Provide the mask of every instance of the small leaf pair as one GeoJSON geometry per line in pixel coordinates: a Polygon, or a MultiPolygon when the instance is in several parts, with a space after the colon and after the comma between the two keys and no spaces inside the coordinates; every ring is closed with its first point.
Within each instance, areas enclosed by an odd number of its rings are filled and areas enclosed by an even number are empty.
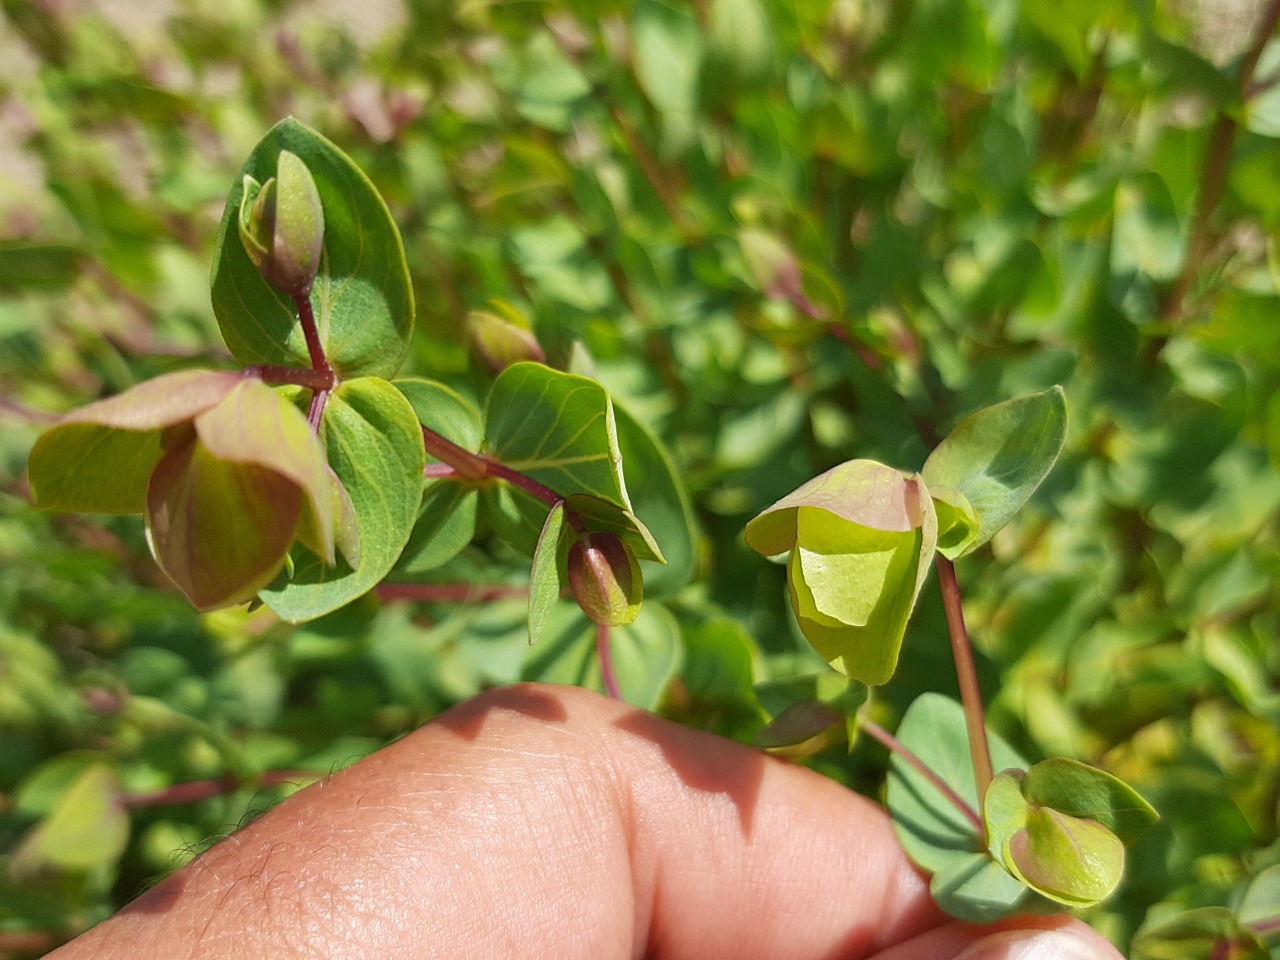
{"type": "Polygon", "coordinates": [[[1125,848],[1157,821],[1159,815],[1132,788],[1105,772],[1068,758],[1050,758],[1026,770],[1005,770],[995,777],[987,792],[983,810],[990,853],[1009,873],[1043,896],[1071,907],[1091,906],[1110,895],[1124,874],[1125,848]]]}
{"type": "Polygon", "coordinates": [[[961,811],[927,777],[898,754],[891,759],[886,802],[901,841],[912,860],[932,875],[930,890],[941,908],[961,920],[984,923],[1024,911],[1090,906],[1109,895],[1118,884],[1124,869],[1125,849],[1158,820],[1156,812],[1135,790],[1110,774],[1074,760],[1055,757],[1030,766],[998,735],[987,732],[993,762],[1001,770],[980,799],[965,733],[965,712],[959,703],[935,693],[925,693],[910,705],[897,729],[897,739],[972,809],[961,811]]]}
{"type": "Polygon", "coordinates": [[[989,540],[1031,496],[1057,458],[1065,438],[1066,412],[1062,389],[1055,389],[991,406],[967,418],[932,452],[920,475],[911,475],[872,460],[848,461],[811,480],[758,515],[745,528],[747,544],[768,556],[788,553],[787,578],[792,607],[804,636],[832,666],[854,679],[873,685],[885,683],[895,671],[908,620],[936,552],[953,559],[971,552],[989,540]]]}
{"type": "Polygon", "coordinates": [[[295,540],[301,542],[331,567],[337,550],[353,568],[359,561],[359,534],[351,500],[327,462],[324,449],[299,410],[262,381],[226,372],[189,371],[160,376],[120,395],[70,413],[38,440],[31,454],[29,472],[33,499],[39,507],[106,513],[144,513],[149,544],[158,565],[200,611],[247,601],[277,576],[295,540]]]}

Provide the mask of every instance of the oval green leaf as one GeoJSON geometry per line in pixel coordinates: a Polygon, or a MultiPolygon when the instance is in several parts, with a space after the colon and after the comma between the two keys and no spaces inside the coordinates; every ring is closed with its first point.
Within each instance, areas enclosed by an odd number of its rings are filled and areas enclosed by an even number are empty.
{"type": "MultiPolygon", "coordinates": [[[[612,403],[605,389],[592,379],[556,371],[537,363],[521,362],[505,369],[492,386],[485,410],[485,444],[494,458],[542,483],[560,495],[588,494],[630,512],[631,508],[625,485],[612,403]]],[[[532,553],[550,505],[520,489],[504,483],[484,489],[484,502],[499,533],[519,550],[532,553]]]]}
{"type": "Polygon", "coordinates": [[[258,272],[240,240],[238,217],[246,175],[261,184],[276,175],[279,154],[284,149],[301,159],[313,178],[322,203],[325,227],[321,266],[310,294],[321,342],[332,366],[342,378],[395,375],[407,353],[414,317],[413,295],[402,240],[386,205],[364,173],[338,147],[296,119],[289,118],[277,124],[255,148],[235,178],[225,208],[213,261],[212,302],[222,335],[235,358],[245,364],[278,364],[309,367],[311,362],[293,299],[273,288],[258,272]]]}
{"type": "Polygon", "coordinates": [[[129,817],[120,799],[120,787],[114,770],[105,763],[88,766],[64,791],[48,813],[20,842],[11,857],[10,870],[17,876],[29,875],[51,868],[56,870],[83,871],[112,863],[124,852],[129,836],[129,817]]]}
{"type": "MultiPolygon", "coordinates": [[[[451,560],[469,544],[475,535],[478,512],[478,490],[463,478],[455,476],[443,478],[427,478],[420,508],[413,532],[396,568],[398,573],[416,575],[436,569],[451,560]]],[[[482,440],[481,414],[470,402],[446,385],[426,379],[407,378],[394,381],[394,386],[408,399],[421,423],[469,451],[478,453],[482,440]]]]}
{"type": "Polygon", "coordinates": [[[953,558],[971,553],[991,539],[1029,499],[1051,469],[1065,442],[1067,419],[1065,395],[1060,386],[1047,391],[995,404],[966,417],[929,456],[921,473],[926,484],[932,488],[950,488],[961,493],[978,516],[979,530],[958,548],[952,548],[953,558]]]}
{"type": "Polygon", "coordinates": [[[1050,808],[1032,806],[1027,813],[1026,826],[1009,840],[1006,864],[1031,887],[1045,896],[1073,907],[1092,905],[1104,899],[1116,888],[1123,874],[1125,860],[1124,847],[1119,838],[1106,827],[1094,820],[1073,817],[1050,808]]]}
{"type": "MultiPolygon", "coordinates": [[[[930,888],[939,905],[954,917],[971,922],[990,922],[1023,910],[1030,892],[989,856],[981,831],[961,811],[957,810],[935,786],[901,758],[894,754],[890,760],[886,803],[906,852],[916,864],[933,875],[930,888]]],[[[896,736],[975,811],[981,809],[969,751],[963,706],[939,694],[927,692],[915,700],[905,713],[896,736]]],[[[1027,764],[1001,737],[987,733],[995,769],[1023,768],[1027,764]]]]}
{"type": "Polygon", "coordinates": [[[292,578],[278,581],[260,592],[263,601],[283,619],[294,622],[315,618],[336,609],[357,598],[381,581],[399,558],[413,528],[422,493],[425,454],[419,422],[409,401],[389,382],[375,377],[343,382],[331,396],[324,417],[324,434],[330,465],[349,494],[357,519],[361,549],[359,566],[353,570],[343,559],[328,567],[314,553],[300,547],[294,549],[292,578]]]}
{"type": "Polygon", "coordinates": [[[1159,815],[1149,803],[1124,782],[1112,775],[1082,762],[1063,757],[1053,757],[1030,767],[1023,785],[1023,793],[1029,803],[1047,807],[1077,818],[1085,818],[1099,822],[1117,835],[1127,847],[1159,820],[1159,815]]]}
{"type": "Polygon", "coordinates": [[[38,439],[30,454],[29,477],[32,499],[42,508],[99,513],[141,513],[145,507],[148,479],[164,453],[161,443],[161,430],[189,420],[216,405],[245,381],[239,374],[208,371],[184,371],[154,378],[118,395],[68,413],[38,439]]]}

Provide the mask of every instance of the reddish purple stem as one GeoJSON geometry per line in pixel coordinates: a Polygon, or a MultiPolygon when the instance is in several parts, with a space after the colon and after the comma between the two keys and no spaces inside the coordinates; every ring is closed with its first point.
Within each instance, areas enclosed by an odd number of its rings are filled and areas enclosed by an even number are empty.
{"type": "Polygon", "coordinates": [[[620,701],[625,701],[616,673],[612,657],[611,640],[611,628],[603,624],[597,624],[596,639],[597,650],[603,685],[609,696],[620,701]]]}
{"type": "Polygon", "coordinates": [[[231,776],[215,779],[182,783],[158,790],[139,792],[125,792],[120,795],[121,804],[129,809],[186,804],[236,791],[248,785],[263,787],[287,783],[308,782],[319,779],[321,775],[315,772],[292,770],[266,771],[258,780],[246,780],[231,776]]]}
{"type": "Polygon", "coordinates": [[[971,824],[980,836],[985,836],[985,829],[982,819],[970,805],[932,769],[912,751],[894,736],[874,722],[864,717],[858,717],[858,724],[865,732],[907,763],[940,792],[971,824]]]}

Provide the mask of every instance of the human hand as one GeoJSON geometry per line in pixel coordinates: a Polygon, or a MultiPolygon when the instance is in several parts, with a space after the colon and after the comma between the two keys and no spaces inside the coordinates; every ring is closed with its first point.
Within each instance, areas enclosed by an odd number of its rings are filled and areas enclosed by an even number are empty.
{"type": "Polygon", "coordinates": [[[903,854],[883,809],[813,772],[575,688],[524,685],[499,689],[474,698],[378,753],[296,794],[155,887],[117,915],[50,955],[51,960],[310,958],[629,958],[767,960],[950,960],[1114,960],[1121,955],[1098,934],[1070,917],[1020,918],[986,928],[950,921],[932,904],[924,881],[903,854]]]}

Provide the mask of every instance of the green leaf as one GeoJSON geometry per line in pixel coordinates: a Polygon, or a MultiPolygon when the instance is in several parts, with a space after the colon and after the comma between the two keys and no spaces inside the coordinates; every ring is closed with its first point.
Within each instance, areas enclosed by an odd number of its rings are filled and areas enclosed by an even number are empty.
{"type": "Polygon", "coordinates": [[[1050,808],[1033,806],[1028,810],[1026,826],[1011,838],[1005,863],[1016,867],[1017,874],[1034,889],[1046,896],[1071,906],[1088,906],[1105,899],[1118,885],[1124,870],[1124,846],[1116,835],[1097,821],[1072,817],[1050,808]]]}
{"type": "MultiPolygon", "coordinates": [[[[985,799],[984,809],[990,853],[1017,877],[1042,895],[1070,906],[1087,906],[1101,901],[1115,889],[1124,873],[1124,843],[1108,826],[1093,819],[1074,816],[1032,800],[1027,785],[1031,775],[1020,770],[1007,770],[994,777],[985,799]]],[[[1041,781],[1057,776],[1051,772],[1040,776],[1041,781]]]]}
{"type": "Polygon", "coordinates": [[[162,456],[161,430],[189,420],[215,406],[245,381],[237,374],[206,371],[183,371],[144,382],[126,392],[69,413],[39,438],[31,451],[29,476],[33,502],[44,508],[101,513],[141,513],[145,506],[148,479],[162,456]]]}
{"type": "Polygon", "coordinates": [[[148,491],[147,532],[155,561],[198,611],[246,602],[275,578],[285,561],[301,520],[303,505],[301,489],[281,474],[257,465],[221,460],[193,436],[191,441],[167,453],[154,470],[148,491]]]}
{"type": "MultiPolygon", "coordinates": [[[[485,441],[490,452],[498,461],[535,479],[563,497],[586,493],[630,512],[631,506],[626,491],[611,400],[601,384],[584,377],[562,373],[536,363],[522,362],[507,368],[495,381],[488,398],[485,415],[485,441]]],[[[482,496],[500,534],[519,549],[531,553],[550,505],[520,489],[504,483],[486,486],[482,496]]]]}
{"type": "Polygon", "coordinates": [[[1246,926],[1267,923],[1280,916],[1280,864],[1275,864],[1262,870],[1250,880],[1237,912],[1237,921],[1246,926]]]}
{"type": "MultiPolygon", "coordinates": [[[[469,544],[475,536],[478,511],[478,492],[476,487],[461,477],[427,478],[414,530],[397,566],[397,572],[414,575],[434,570],[451,560],[469,544]]],[[[394,381],[394,385],[408,399],[421,423],[471,452],[478,452],[482,441],[481,415],[470,402],[448,387],[435,381],[408,378],[394,381]]]]}
{"type": "Polygon", "coordinates": [[[10,868],[16,876],[32,876],[48,870],[81,871],[112,863],[124,852],[129,837],[129,817],[120,799],[120,787],[114,770],[104,762],[88,766],[66,789],[46,816],[26,835],[12,854],[10,868]]]}
{"type": "Polygon", "coordinates": [[[1058,386],[1044,392],[995,404],[966,417],[930,455],[921,473],[928,488],[950,488],[961,493],[976,513],[980,524],[977,534],[955,556],[967,555],[991,539],[1029,499],[1054,464],[1065,441],[1067,417],[1064,391],[1058,386]]]}
{"type": "Polygon", "coordinates": [[[638,545],[630,540],[642,563],[647,595],[657,598],[674,592],[691,581],[697,566],[698,534],[688,494],[669,455],[653,433],[621,405],[615,405],[614,410],[618,444],[635,516],[643,521],[666,562],[661,565],[647,559],[638,545]]]}
{"type": "MultiPolygon", "coordinates": [[[[1018,912],[1027,906],[1028,890],[987,854],[982,832],[931,783],[896,754],[890,760],[886,803],[904,848],[915,863],[932,874],[931,891],[941,907],[956,918],[972,922],[990,922],[1018,912]]],[[[941,695],[927,692],[912,702],[897,730],[897,737],[963,799],[975,812],[981,808],[970,758],[963,706],[941,695]]],[[[996,770],[1025,767],[1025,761],[1001,737],[987,733],[996,770]]]]}
{"type": "Polygon", "coordinates": [[[344,381],[330,397],[324,416],[324,433],[330,464],[349,494],[357,518],[361,548],[360,563],[355,570],[342,560],[330,568],[310,551],[298,547],[293,553],[293,573],[289,579],[276,582],[259,594],[278,616],[292,623],[315,618],[345,605],[377,585],[397,561],[412,531],[422,493],[425,455],[419,422],[409,401],[389,382],[376,377],[344,381]]]}
{"type": "Polygon", "coordinates": [[[531,644],[536,644],[543,633],[553,610],[560,598],[563,582],[560,573],[560,559],[565,531],[565,510],[563,504],[556,504],[549,513],[534,554],[530,577],[530,589],[528,619],[529,639],[531,644]]]}
{"type": "Polygon", "coordinates": [[[977,513],[964,495],[955,489],[930,487],[929,492],[933,499],[938,521],[938,552],[950,560],[965,553],[979,534],[980,521],[977,513]]]}
{"type": "Polygon", "coordinates": [[[1201,907],[1188,910],[1179,908],[1173,915],[1144,923],[1131,943],[1132,960],[1208,960],[1224,955],[1219,952],[1221,944],[1233,944],[1232,952],[1225,954],[1232,960],[1266,960],[1270,955],[1256,934],[1242,927],[1231,909],[1224,907],[1201,907]]]}
{"type": "Polygon", "coordinates": [[[322,203],[325,229],[320,271],[310,293],[321,342],[331,364],[342,379],[395,375],[407,353],[414,315],[412,290],[402,240],[385,204],[363,172],[337,146],[292,117],[277,124],[255,148],[237,176],[227,200],[214,255],[211,298],[222,334],[235,357],[244,364],[279,364],[310,367],[310,358],[292,298],[274,289],[261,275],[241,243],[238,222],[245,177],[263,184],[275,175],[281,150],[296,155],[312,175],[322,203]]]}
{"type": "Polygon", "coordinates": [[[632,25],[633,51],[632,60],[639,86],[662,115],[668,150],[675,151],[683,148],[694,135],[694,115],[699,99],[699,78],[703,56],[702,33],[692,11],[657,0],[641,0],[635,5],[632,25]]]}
{"type": "MultiPolygon", "coordinates": [[[[640,611],[635,621],[627,626],[609,629],[613,660],[620,687],[628,703],[650,710],[657,708],[669,683],[678,670],[680,661],[680,638],[678,624],[670,612],[659,603],[647,603],[640,611]]],[[[522,671],[522,679],[584,686],[603,692],[596,649],[597,626],[572,603],[559,603],[553,609],[539,644],[534,648],[522,671]]]]}
{"type": "Polygon", "coordinates": [[[38,243],[24,241],[0,240],[0,291],[9,291],[19,289],[61,289],[67,287],[79,275],[81,252],[77,247],[68,244],[38,243]]]}
{"type": "Polygon", "coordinates": [[[787,566],[792,609],[806,638],[825,659],[846,675],[867,684],[883,684],[895,671],[907,622],[934,555],[937,527],[932,501],[920,480],[873,461],[856,460],[840,465],[803,485],[749,522],[745,536],[750,547],[768,556],[790,550],[787,566]]]}
{"type": "Polygon", "coordinates": [[[1115,833],[1126,846],[1130,845],[1159,820],[1159,815],[1139,794],[1121,780],[1106,772],[1069,758],[1055,757],[1040,762],[1031,767],[1022,786],[1023,793],[1029,803],[1048,807],[1068,815],[1097,821],[1115,833]]]}

